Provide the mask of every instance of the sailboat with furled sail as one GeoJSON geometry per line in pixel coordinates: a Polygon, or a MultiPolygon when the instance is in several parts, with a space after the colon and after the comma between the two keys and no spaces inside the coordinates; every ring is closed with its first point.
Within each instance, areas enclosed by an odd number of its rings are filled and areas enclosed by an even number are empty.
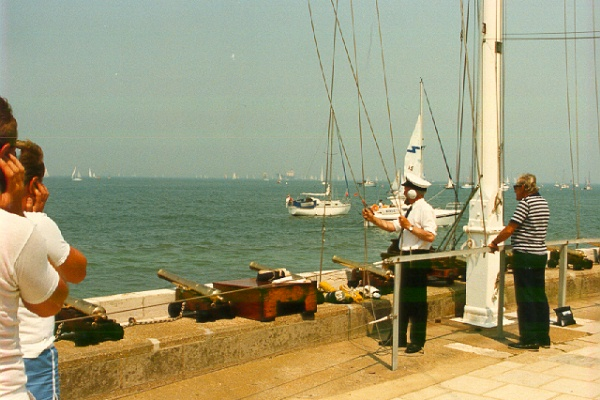
{"type": "Polygon", "coordinates": [[[351,205],[350,203],[339,200],[331,199],[331,185],[327,183],[325,192],[314,193],[306,192],[302,193],[303,198],[294,200],[290,198],[286,204],[289,214],[295,216],[328,216],[345,215],[350,211],[351,205]]]}
{"type": "Polygon", "coordinates": [[[331,153],[332,134],[330,129],[328,144],[327,170],[324,176],[321,169],[320,182],[325,188],[325,192],[301,192],[302,198],[295,199],[288,197],[286,201],[286,207],[290,215],[295,216],[336,216],[349,214],[351,204],[347,197],[348,193],[346,190],[346,200],[341,200],[332,198],[331,180],[331,163],[332,151],[331,153]]]}
{"type": "MultiPolygon", "coordinates": [[[[420,99],[421,109],[407,148],[404,160],[403,175],[412,174],[420,178],[425,179],[424,175],[423,156],[423,133],[422,110],[422,102],[423,82],[421,79],[420,86],[420,99]]],[[[405,213],[408,207],[404,203],[403,193],[398,189],[400,181],[394,184],[393,195],[388,198],[392,205],[381,207],[377,205],[372,206],[375,217],[385,220],[397,220],[400,215],[405,213]]],[[[434,208],[436,216],[436,222],[438,226],[447,226],[453,224],[460,212],[457,208],[447,209],[434,208]]]]}

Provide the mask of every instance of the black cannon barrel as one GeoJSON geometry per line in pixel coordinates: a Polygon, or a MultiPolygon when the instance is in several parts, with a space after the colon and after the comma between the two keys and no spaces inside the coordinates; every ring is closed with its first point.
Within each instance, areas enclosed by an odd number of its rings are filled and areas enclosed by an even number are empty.
{"type": "Polygon", "coordinates": [[[163,279],[176,284],[177,285],[182,286],[186,289],[194,291],[204,296],[218,296],[223,293],[219,290],[211,287],[207,285],[201,284],[178,276],[163,269],[160,269],[157,274],[159,278],[163,279]]]}

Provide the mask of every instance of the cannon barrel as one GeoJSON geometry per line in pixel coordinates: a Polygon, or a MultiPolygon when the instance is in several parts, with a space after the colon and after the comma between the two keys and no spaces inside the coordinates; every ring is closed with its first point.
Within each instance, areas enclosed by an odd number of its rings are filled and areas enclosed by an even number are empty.
{"type": "Polygon", "coordinates": [[[75,309],[81,312],[86,315],[93,316],[98,316],[106,319],[106,310],[102,307],[88,302],[82,299],[67,296],[65,300],[64,305],[75,309]]]}
{"type": "Polygon", "coordinates": [[[184,287],[185,289],[194,291],[198,293],[203,296],[219,296],[223,293],[219,290],[211,287],[207,285],[200,284],[196,282],[180,277],[165,270],[160,269],[157,274],[159,278],[166,280],[180,286],[184,287]]]}
{"type": "Polygon", "coordinates": [[[260,274],[266,272],[272,272],[272,278],[279,279],[279,278],[290,277],[295,280],[302,280],[306,279],[304,276],[297,274],[292,273],[284,268],[271,268],[258,263],[254,261],[249,263],[249,268],[256,271],[260,274]]]}
{"type": "Polygon", "coordinates": [[[249,268],[256,271],[279,271],[284,270],[281,268],[271,268],[258,263],[254,261],[253,261],[249,263],[249,268]]]}
{"type": "Polygon", "coordinates": [[[380,267],[377,267],[372,264],[361,262],[357,262],[340,257],[334,255],[332,258],[333,262],[344,266],[351,269],[356,269],[356,268],[365,270],[376,274],[385,277],[390,277],[391,271],[384,269],[380,267]]]}

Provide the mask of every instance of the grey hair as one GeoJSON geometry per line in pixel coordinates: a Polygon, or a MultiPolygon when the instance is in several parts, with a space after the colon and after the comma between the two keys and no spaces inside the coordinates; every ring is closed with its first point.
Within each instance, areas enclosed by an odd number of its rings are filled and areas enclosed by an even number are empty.
{"type": "Polygon", "coordinates": [[[523,173],[525,174],[520,175],[517,181],[517,184],[522,185],[527,193],[534,193],[538,191],[539,191],[539,187],[537,185],[536,176],[532,174],[528,173],[523,173]]]}

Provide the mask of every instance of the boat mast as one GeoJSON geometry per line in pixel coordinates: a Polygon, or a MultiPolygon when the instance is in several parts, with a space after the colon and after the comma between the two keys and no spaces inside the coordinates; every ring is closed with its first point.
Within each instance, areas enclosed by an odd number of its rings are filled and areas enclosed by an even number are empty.
{"type": "Polygon", "coordinates": [[[423,143],[424,139],[423,134],[423,81],[421,77],[420,82],[420,110],[419,114],[420,130],[421,133],[419,147],[420,145],[420,168],[421,166],[420,174],[421,178],[425,178],[424,173],[424,160],[423,143]]]}
{"type": "MultiPolygon", "coordinates": [[[[502,0],[484,1],[481,37],[481,78],[482,82],[481,89],[481,124],[477,130],[477,160],[481,169],[477,171],[480,187],[477,194],[470,203],[468,225],[463,228],[468,235],[471,247],[485,247],[503,228],[503,193],[500,187],[500,167],[502,159],[500,140],[503,126],[502,119],[503,114],[502,93],[503,61],[502,63],[503,9],[502,0]]],[[[463,322],[479,326],[488,327],[496,327],[498,310],[495,292],[495,284],[500,268],[500,253],[471,256],[467,259],[466,303],[463,318],[463,322]]]]}

